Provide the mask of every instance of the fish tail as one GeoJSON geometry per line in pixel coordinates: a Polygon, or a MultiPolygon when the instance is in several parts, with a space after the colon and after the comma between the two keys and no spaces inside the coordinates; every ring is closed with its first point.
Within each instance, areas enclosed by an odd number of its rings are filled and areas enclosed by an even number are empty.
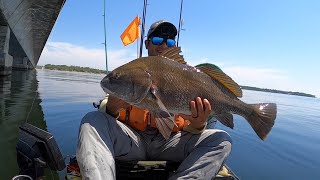
{"type": "Polygon", "coordinates": [[[271,130],[274,124],[277,112],[277,105],[274,103],[261,103],[259,104],[250,104],[250,105],[253,109],[252,113],[246,118],[249,123],[252,127],[258,136],[263,140],[265,140],[268,134],[271,130]]]}

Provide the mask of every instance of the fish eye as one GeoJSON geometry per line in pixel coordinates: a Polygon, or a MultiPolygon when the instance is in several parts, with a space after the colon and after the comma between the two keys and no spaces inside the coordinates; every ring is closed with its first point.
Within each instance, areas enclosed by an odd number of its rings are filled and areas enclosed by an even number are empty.
{"type": "Polygon", "coordinates": [[[113,79],[119,79],[120,75],[120,73],[115,73],[113,77],[115,78],[113,79]]]}

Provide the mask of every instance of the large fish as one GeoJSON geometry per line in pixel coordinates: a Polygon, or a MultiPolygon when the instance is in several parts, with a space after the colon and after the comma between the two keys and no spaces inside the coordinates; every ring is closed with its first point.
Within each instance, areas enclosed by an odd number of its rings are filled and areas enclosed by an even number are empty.
{"type": "Polygon", "coordinates": [[[134,60],[115,69],[102,79],[100,84],[104,91],[130,104],[143,109],[148,109],[155,119],[156,125],[162,135],[167,139],[169,138],[173,128],[175,126],[174,115],[181,113],[191,115],[190,105],[190,101],[194,100],[199,97],[208,99],[213,108],[213,115],[223,124],[231,128],[234,128],[233,117],[232,113],[240,115],[246,119],[260,138],[264,140],[272,128],[276,117],[277,107],[275,103],[246,104],[237,98],[242,96],[242,92],[240,86],[217,67],[210,64],[203,64],[193,67],[186,64],[183,58],[180,54],[180,48],[170,48],[158,56],[143,57],[134,60]]]}

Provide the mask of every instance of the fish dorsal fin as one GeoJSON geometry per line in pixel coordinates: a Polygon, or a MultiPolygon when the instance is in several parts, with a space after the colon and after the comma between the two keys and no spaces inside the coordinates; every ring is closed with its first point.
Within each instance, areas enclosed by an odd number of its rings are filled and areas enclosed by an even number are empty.
{"type": "Polygon", "coordinates": [[[194,67],[196,67],[197,68],[219,82],[224,86],[232,93],[237,97],[242,97],[242,91],[240,87],[232,78],[227,75],[217,66],[213,64],[207,63],[203,63],[205,64],[200,64],[194,67]]]}
{"type": "Polygon", "coordinates": [[[181,48],[179,47],[175,47],[173,48],[168,48],[162,52],[159,56],[160,56],[170,59],[174,61],[176,61],[182,64],[186,64],[186,62],[184,60],[183,56],[179,54],[181,52],[181,48]]]}

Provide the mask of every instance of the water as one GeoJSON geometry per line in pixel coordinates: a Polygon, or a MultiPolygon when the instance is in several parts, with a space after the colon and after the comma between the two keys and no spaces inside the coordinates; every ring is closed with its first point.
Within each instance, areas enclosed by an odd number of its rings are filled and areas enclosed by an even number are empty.
{"type": "MultiPolygon", "coordinates": [[[[18,173],[15,148],[18,136],[18,127],[25,121],[47,130],[54,135],[64,157],[75,154],[79,124],[82,117],[88,112],[94,110],[92,103],[104,97],[104,93],[101,89],[99,83],[103,76],[92,74],[39,70],[37,71],[14,71],[11,76],[0,78],[0,150],[0,179],[9,179],[18,173]]],[[[233,140],[233,149],[227,163],[241,179],[300,179],[320,179],[320,159],[318,154],[320,150],[320,99],[251,91],[245,91],[242,100],[248,103],[269,102],[274,102],[278,104],[278,115],[274,126],[266,141],[261,141],[255,134],[247,122],[240,116],[234,115],[235,126],[234,130],[229,129],[218,123],[216,127],[226,130],[231,136],[233,140]]],[[[63,171],[59,177],[63,177],[63,171]]]]}

